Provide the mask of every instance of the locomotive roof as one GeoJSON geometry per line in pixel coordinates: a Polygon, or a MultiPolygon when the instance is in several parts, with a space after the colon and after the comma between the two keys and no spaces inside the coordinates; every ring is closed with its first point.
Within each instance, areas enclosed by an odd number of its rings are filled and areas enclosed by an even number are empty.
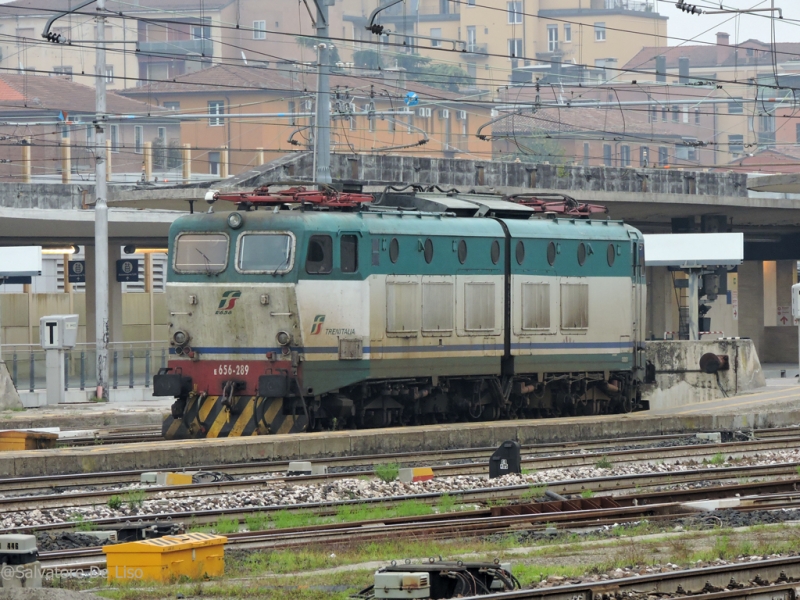
{"type": "MultiPolygon", "coordinates": [[[[445,213],[427,213],[419,211],[389,210],[368,210],[356,212],[284,210],[277,212],[266,210],[240,212],[244,218],[243,230],[290,230],[296,232],[333,232],[356,231],[379,235],[418,235],[468,237],[504,237],[503,228],[496,218],[460,217],[445,213]]],[[[517,218],[501,218],[513,237],[545,237],[555,239],[572,239],[576,238],[610,240],[624,240],[641,237],[637,230],[619,221],[563,218],[534,217],[525,219],[517,218]]],[[[212,213],[197,213],[180,217],[172,225],[170,234],[175,235],[182,231],[209,231],[228,230],[227,217],[232,211],[219,211],[212,213]]]]}

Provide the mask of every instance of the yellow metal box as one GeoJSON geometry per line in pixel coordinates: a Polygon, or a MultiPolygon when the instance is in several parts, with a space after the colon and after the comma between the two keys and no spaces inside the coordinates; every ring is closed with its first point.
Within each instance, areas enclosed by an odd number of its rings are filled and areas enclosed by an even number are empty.
{"type": "Polygon", "coordinates": [[[6,430],[0,432],[0,451],[18,451],[55,448],[56,442],[58,439],[58,434],[53,433],[37,432],[21,430],[6,430]]]}
{"type": "Polygon", "coordinates": [[[199,533],[191,533],[183,535],[170,536],[154,539],[102,547],[107,559],[108,581],[121,581],[138,580],[167,582],[176,580],[183,576],[193,579],[206,577],[221,576],[224,571],[224,547],[228,537],[199,533]]]}

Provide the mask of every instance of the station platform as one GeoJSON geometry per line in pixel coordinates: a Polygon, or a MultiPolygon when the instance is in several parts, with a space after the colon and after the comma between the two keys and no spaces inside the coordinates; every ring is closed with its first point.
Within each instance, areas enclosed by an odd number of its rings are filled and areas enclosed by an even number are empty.
{"type": "MultiPolygon", "coordinates": [[[[770,379],[766,388],[750,393],[662,410],[603,416],[467,423],[396,428],[213,439],[148,442],[0,453],[0,478],[123,470],[178,470],[196,467],[270,460],[311,459],[319,457],[364,454],[380,454],[407,451],[496,446],[507,440],[516,440],[523,444],[539,444],[695,432],[731,431],[800,425],[800,386],[793,380],[770,379]]],[[[106,412],[88,407],[83,411],[72,408],[62,419],[80,419],[81,427],[86,429],[89,418],[112,418],[106,412]]],[[[140,418],[160,417],[162,410],[157,406],[121,411],[115,406],[118,418],[125,414],[140,418]]],[[[49,415],[42,414],[35,422],[42,423],[49,415]]],[[[20,414],[18,424],[26,417],[20,414]]]]}
{"type": "Polygon", "coordinates": [[[22,429],[59,427],[63,430],[82,430],[96,428],[152,425],[154,429],[161,427],[164,413],[169,411],[173,398],[152,398],[152,399],[110,403],[100,402],[67,403],[15,411],[0,411],[0,429],[22,429]]]}

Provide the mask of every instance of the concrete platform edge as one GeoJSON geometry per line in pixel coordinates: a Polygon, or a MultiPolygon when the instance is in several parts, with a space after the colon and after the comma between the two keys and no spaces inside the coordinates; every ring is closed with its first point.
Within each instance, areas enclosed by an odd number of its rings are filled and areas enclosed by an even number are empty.
{"type": "Polygon", "coordinates": [[[204,465],[243,463],[262,460],[311,459],[327,456],[358,454],[377,454],[408,451],[495,446],[510,439],[524,443],[549,443],[705,431],[725,431],[755,428],[792,426],[800,423],[800,410],[782,411],[765,410],[721,415],[703,414],[664,416],[649,416],[645,413],[604,417],[461,424],[375,430],[327,432],[242,438],[153,442],[6,453],[0,454],[0,477],[19,477],[117,470],[148,470],[189,468],[204,465]]]}

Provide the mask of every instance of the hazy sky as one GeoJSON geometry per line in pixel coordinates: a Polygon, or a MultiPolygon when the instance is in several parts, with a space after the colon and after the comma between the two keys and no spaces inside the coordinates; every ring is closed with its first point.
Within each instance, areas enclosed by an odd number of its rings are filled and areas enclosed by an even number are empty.
{"type": "MultiPolygon", "coordinates": [[[[677,9],[674,1],[656,0],[659,12],[663,15],[669,17],[668,32],[670,36],[669,45],[685,44],[684,39],[691,39],[695,41],[716,42],[716,31],[724,31],[730,34],[731,44],[753,38],[769,43],[771,36],[771,22],[768,13],[742,14],[738,16],[732,14],[710,15],[690,15],[677,9]]],[[[783,10],[784,21],[776,19],[776,41],[800,41],[800,0],[774,0],[775,7],[783,10]]],[[[726,9],[734,9],[771,8],[771,0],[724,0],[723,4],[726,9]]],[[[719,10],[720,0],[688,0],[686,2],[708,10],[719,10]]]]}

